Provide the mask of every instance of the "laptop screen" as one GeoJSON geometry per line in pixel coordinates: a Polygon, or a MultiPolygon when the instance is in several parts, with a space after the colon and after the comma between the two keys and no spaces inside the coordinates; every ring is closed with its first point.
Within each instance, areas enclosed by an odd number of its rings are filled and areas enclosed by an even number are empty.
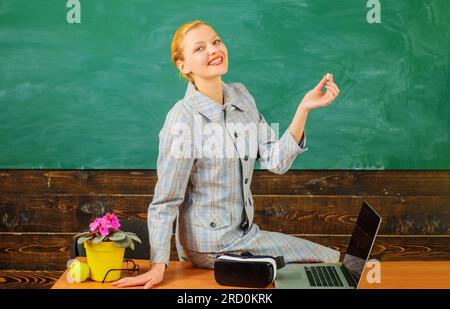
{"type": "Polygon", "coordinates": [[[348,270],[355,280],[356,285],[359,283],[366,261],[369,256],[381,219],[379,215],[364,201],[360,212],[345,255],[344,254],[343,265],[348,270]]]}

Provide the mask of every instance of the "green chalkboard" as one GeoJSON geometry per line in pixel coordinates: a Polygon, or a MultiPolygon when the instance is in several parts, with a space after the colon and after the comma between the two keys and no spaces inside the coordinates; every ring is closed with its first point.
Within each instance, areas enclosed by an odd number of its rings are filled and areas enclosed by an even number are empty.
{"type": "Polygon", "coordinates": [[[303,95],[316,84],[325,72],[332,71],[341,90],[339,98],[329,107],[311,112],[306,126],[309,150],[295,160],[294,169],[450,169],[450,70],[450,0],[401,0],[381,1],[380,23],[369,23],[367,17],[372,8],[366,6],[379,1],[353,0],[338,1],[318,0],[230,0],[224,1],[80,0],[80,23],[67,23],[67,0],[2,0],[0,4],[0,168],[83,169],[155,169],[158,150],[158,134],[168,111],[184,94],[186,86],[170,63],[170,42],[176,28],[188,20],[201,19],[212,24],[229,49],[230,60],[229,73],[222,78],[227,82],[242,82],[254,96],[261,112],[269,122],[280,123],[280,132],[287,128],[303,95]]]}

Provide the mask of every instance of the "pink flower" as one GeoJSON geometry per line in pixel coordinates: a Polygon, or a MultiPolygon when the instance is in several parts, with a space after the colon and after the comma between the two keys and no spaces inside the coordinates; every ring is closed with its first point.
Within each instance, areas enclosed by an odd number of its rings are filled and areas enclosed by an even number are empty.
{"type": "Polygon", "coordinates": [[[106,213],[103,217],[104,219],[110,221],[117,216],[114,216],[116,215],[110,213],[106,213]]]}
{"type": "Polygon", "coordinates": [[[101,226],[100,231],[100,232],[102,236],[106,236],[110,233],[109,232],[108,228],[102,227],[101,226]]]}
{"type": "Polygon", "coordinates": [[[103,218],[105,221],[104,227],[105,226],[114,230],[117,231],[120,227],[121,226],[117,217],[115,214],[107,213],[103,218]]]}
{"type": "Polygon", "coordinates": [[[100,218],[96,218],[90,225],[89,228],[90,226],[90,231],[93,232],[97,230],[99,228],[100,224],[100,218]]]}
{"type": "Polygon", "coordinates": [[[106,213],[103,217],[99,218],[97,218],[89,225],[90,229],[90,231],[94,233],[98,232],[99,233],[103,236],[107,236],[110,232],[115,231],[113,232],[118,231],[121,225],[117,217],[114,213],[106,213]]]}
{"type": "Polygon", "coordinates": [[[106,217],[103,217],[99,219],[100,221],[100,228],[109,228],[110,226],[110,222],[106,219],[104,218],[106,217]]]}
{"type": "Polygon", "coordinates": [[[111,226],[111,228],[116,231],[119,230],[119,229],[121,225],[118,219],[116,217],[113,221],[112,219],[111,226]]]}

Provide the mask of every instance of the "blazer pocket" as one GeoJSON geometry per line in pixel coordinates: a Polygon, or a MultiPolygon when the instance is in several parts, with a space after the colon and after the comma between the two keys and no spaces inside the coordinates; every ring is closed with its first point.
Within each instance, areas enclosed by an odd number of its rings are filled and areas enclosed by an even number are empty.
{"type": "Polygon", "coordinates": [[[211,230],[216,230],[224,228],[231,225],[231,212],[197,212],[194,220],[194,224],[211,230]]]}

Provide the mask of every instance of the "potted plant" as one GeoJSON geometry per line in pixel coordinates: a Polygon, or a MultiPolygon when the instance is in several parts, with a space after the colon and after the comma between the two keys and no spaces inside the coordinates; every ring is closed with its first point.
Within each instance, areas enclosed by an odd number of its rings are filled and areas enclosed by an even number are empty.
{"type": "MultiPolygon", "coordinates": [[[[102,217],[96,218],[89,226],[89,231],[80,233],[74,236],[77,240],[77,244],[83,244],[86,250],[87,262],[89,266],[91,279],[95,281],[103,281],[108,270],[113,269],[121,269],[123,261],[125,249],[129,246],[133,251],[135,247],[134,241],[141,242],[137,235],[131,232],[127,232],[120,230],[121,225],[117,217],[114,213],[107,213],[102,217]]],[[[121,271],[111,271],[105,281],[113,281],[120,278],[121,271]]]]}

